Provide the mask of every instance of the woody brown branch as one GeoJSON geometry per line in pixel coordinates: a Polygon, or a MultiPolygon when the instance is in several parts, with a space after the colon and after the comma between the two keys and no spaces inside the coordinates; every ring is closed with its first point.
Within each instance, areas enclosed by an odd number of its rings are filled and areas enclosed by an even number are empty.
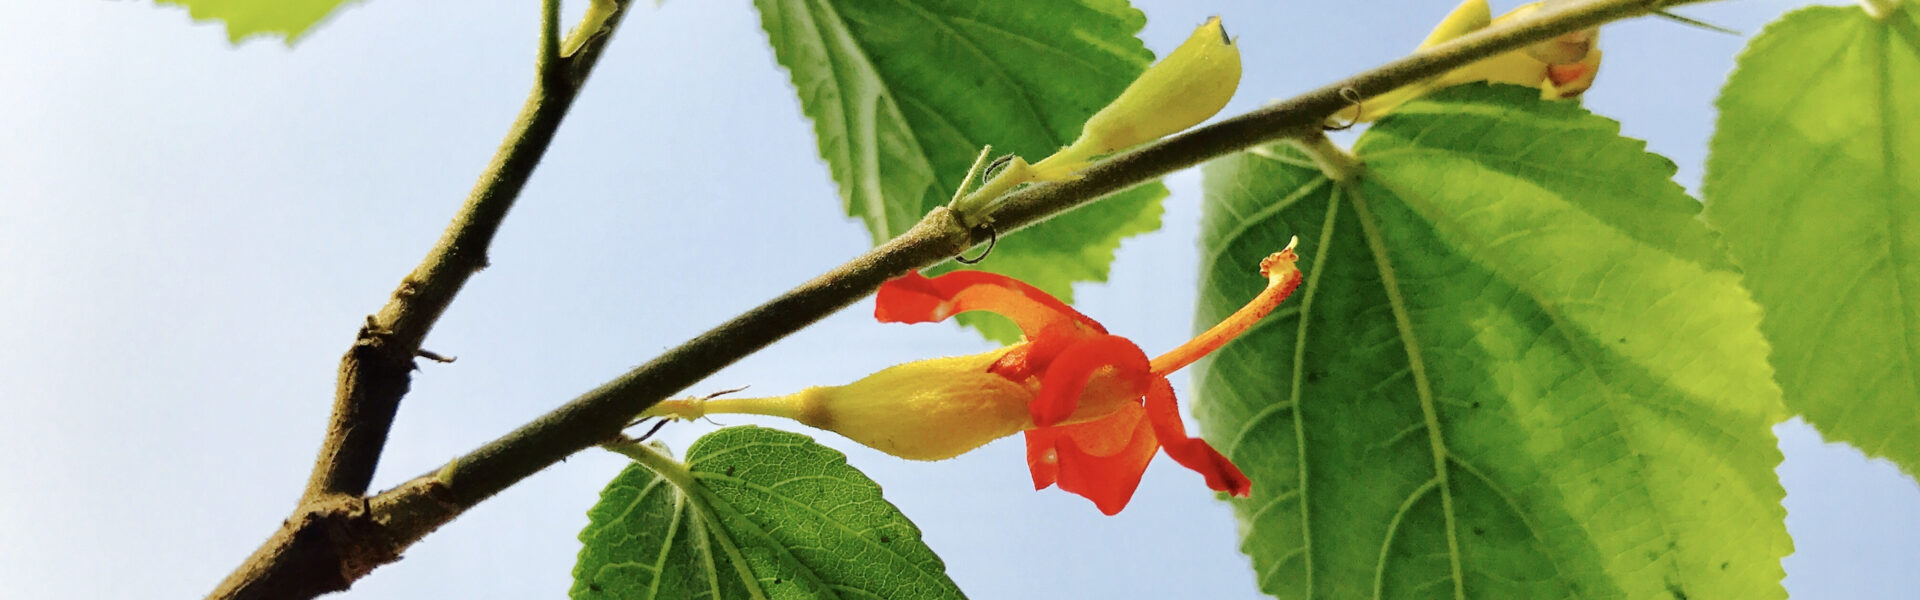
{"type": "Polygon", "coordinates": [[[565,57],[558,55],[558,0],[542,2],[541,36],[534,88],[502,145],[438,243],[402,281],[381,310],[367,319],[339,365],[333,414],[307,486],[295,511],[272,536],[217,587],[211,598],[306,598],[344,589],[377,566],[397,560],[401,548],[368,509],[367,492],[400,402],[409,387],[416,356],[430,355],[419,346],[469,278],[485,266],[491,241],[546,151],[572,103],[630,5],[626,0],[615,2],[615,12],[592,32],[583,27],[574,32],[579,50],[565,57]]]}

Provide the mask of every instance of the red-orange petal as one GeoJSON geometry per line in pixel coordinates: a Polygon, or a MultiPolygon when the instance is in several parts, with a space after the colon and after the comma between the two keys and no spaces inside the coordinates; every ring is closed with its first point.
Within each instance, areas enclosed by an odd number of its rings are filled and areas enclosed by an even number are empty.
{"type": "Polygon", "coordinates": [[[1102,367],[1113,366],[1123,380],[1139,381],[1148,376],[1150,364],[1144,352],[1127,338],[1111,335],[1099,335],[1077,340],[1067,347],[1045,367],[1038,392],[1029,407],[1035,426],[1046,427],[1059,423],[1072,415],[1079,404],[1089,379],[1102,367]]]}
{"type": "MultiPolygon", "coordinates": [[[[1106,515],[1116,514],[1124,508],[1139,485],[1143,473],[1158,449],[1153,428],[1140,404],[1128,403],[1107,418],[1069,426],[1037,429],[1028,432],[1030,467],[1040,458],[1049,484],[1056,479],[1060,489],[1088,498],[1106,515]]],[[[1036,488],[1043,488],[1041,468],[1034,468],[1036,488]]]]}
{"type": "Polygon", "coordinates": [[[1169,456],[1182,465],[1203,475],[1210,489],[1224,491],[1236,497],[1250,496],[1251,482],[1232,462],[1201,439],[1187,437],[1170,383],[1163,377],[1156,377],[1149,385],[1145,403],[1145,411],[1157,437],[1169,456]]]}
{"type": "Polygon", "coordinates": [[[1062,440],[1062,428],[1053,427],[1026,430],[1024,434],[1031,477],[1036,490],[1044,489],[1055,484],[1058,478],[1059,463],[1057,447],[1062,440]]]}
{"type": "Polygon", "coordinates": [[[1564,65],[1550,65],[1547,69],[1548,79],[1556,85],[1563,85],[1583,77],[1589,67],[1585,64],[1573,63],[1564,65]]]}
{"type": "Polygon", "coordinates": [[[1084,335],[1077,324],[1063,321],[1050,326],[1035,336],[1029,336],[1029,340],[1016,344],[998,360],[989,367],[989,371],[1015,382],[1023,382],[1044,372],[1056,357],[1084,335]]]}
{"type": "Polygon", "coordinates": [[[1004,275],[979,271],[955,271],[930,279],[914,271],[883,283],[878,290],[875,317],[882,322],[916,323],[941,321],[958,313],[980,310],[992,312],[1008,317],[1030,338],[1035,338],[1050,325],[1062,322],[1077,322],[1099,333],[1107,333],[1103,326],[1038,288],[1004,275]]]}

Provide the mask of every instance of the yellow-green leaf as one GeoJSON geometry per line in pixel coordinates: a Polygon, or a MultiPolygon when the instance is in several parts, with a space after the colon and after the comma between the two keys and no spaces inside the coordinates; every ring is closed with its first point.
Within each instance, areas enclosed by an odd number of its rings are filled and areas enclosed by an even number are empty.
{"type": "Polygon", "coordinates": [[[183,6],[195,21],[214,20],[224,22],[230,41],[236,43],[250,37],[261,35],[282,37],[289,45],[296,42],[349,0],[155,0],[158,4],[183,6]]]}
{"type": "MultiPolygon", "coordinates": [[[[790,71],[804,113],[813,121],[820,151],[839,187],[845,211],[865,221],[876,243],[904,232],[932,208],[947,203],[984,144],[1037,161],[1078,137],[1083,121],[1118,95],[1151,61],[1152,55],[1134,36],[1146,19],[1123,0],[1023,0],[1019,2],[860,0],[755,0],[778,61],[790,71]]],[[[1144,185],[1001,239],[981,269],[1012,275],[1070,302],[1074,281],[1103,281],[1121,238],[1158,229],[1165,188],[1156,183],[1144,185]]],[[[995,316],[961,315],[959,319],[1002,341],[1018,340],[1019,330],[995,316]]]]}
{"type": "Polygon", "coordinates": [[[574,570],[572,599],[855,599],[944,600],[964,597],[946,574],[944,564],[921,540],[918,528],[881,496],[879,486],[845,462],[845,456],[803,435],[758,427],[732,427],[711,433],[692,444],[685,465],[659,455],[650,455],[652,464],[633,464],[608,484],[580,536],[583,546],[574,570]]]}
{"type": "Polygon", "coordinates": [[[1774,468],[1781,460],[1770,427],[1782,413],[1759,329],[1759,313],[1712,234],[1696,218],[1700,206],[1670,180],[1675,166],[1618,134],[1618,124],[1566,103],[1544,102],[1530,88],[1471,84],[1409,103],[1365,133],[1355,149],[1366,168],[1357,178],[1336,184],[1297,151],[1270,147],[1221,160],[1207,167],[1201,324],[1212,323],[1255,292],[1260,282],[1245,275],[1251,263],[1297,234],[1307,280],[1282,311],[1218,353],[1197,372],[1196,410],[1207,438],[1244,469],[1254,484],[1253,497],[1233,502],[1262,590],[1281,598],[1631,599],[1782,598],[1780,557],[1791,551],[1774,468]]]}
{"type": "Polygon", "coordinates": [[[1721,112],[1706,169],[1704,192],[1709,222],[1723,231],[1732,254],[1748,273],[1746,284],[1766,311],[1763,328],[1773,345],[1773,359],[1787,406],[1830,439],[1850,443],[1870,456],[1892,459],[1910,476],[1920,475],[1920,18],[1912,2],[1882,23],[1855,7],[1811,7],[1785,16],[1752,41],[1718,101],[1721,112]]]}

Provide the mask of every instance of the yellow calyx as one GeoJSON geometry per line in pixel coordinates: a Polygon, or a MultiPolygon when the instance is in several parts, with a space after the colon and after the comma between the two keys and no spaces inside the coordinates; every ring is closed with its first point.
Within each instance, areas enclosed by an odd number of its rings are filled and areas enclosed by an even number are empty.
{"type": "Polygon", "coordinates": [[[677,399],[661,402],[644,415],[691,420],[710,414],[751,414],[790,418],[808,426],[835,432],[861,444],[901,458],[930,461],[951,458],[1032,427],[1029,406],[1034,390],[989,372],[987,368],[1013,347],[1007,347],[980,354],[915,361],[892,366],[846,385],[811,387],[787,396],[756,398],[677,399]]]}

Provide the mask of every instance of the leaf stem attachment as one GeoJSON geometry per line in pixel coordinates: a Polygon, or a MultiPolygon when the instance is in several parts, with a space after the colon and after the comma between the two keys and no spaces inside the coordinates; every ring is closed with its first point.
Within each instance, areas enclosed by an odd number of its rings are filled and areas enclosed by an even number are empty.
{"type": "Polygon", "coordinates": [[[1286,140],[1310,156],[1322,172],[1335,182],[1345,182],[1350,181],[1359,175],[1364,165],[1361,160],[1349,152],[1337,146],[1324,133],[1286,140]]]}

